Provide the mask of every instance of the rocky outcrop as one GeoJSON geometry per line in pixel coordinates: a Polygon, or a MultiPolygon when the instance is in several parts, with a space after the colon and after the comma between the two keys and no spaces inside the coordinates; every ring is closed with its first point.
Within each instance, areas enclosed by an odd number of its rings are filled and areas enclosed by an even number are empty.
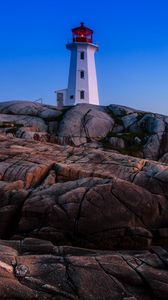
{"type": "Polygon", "coordinates": [[[162,196],[153,195],[142,188],[134,186],[130,183],[115,179],[111,180],[85,178],[77,181],[62,183],[57,183],[46,189],[36,190],[26,199],[22,209],[22,215],[19,224],[18,233],[21,237],[26,232],[28,236],[34,236],[53,241],[56,244],[68,244],[101,249],[140,249],[149,248],[153,238],[152,234],[153,228],[158,229],[164,224],[168,224],[168,209],[167,200],[162,196]],[[159,206],[163,209],[160,215],[159,206]]]}
{"type": "Polygon", "coordinates": [[[168,172],[167,117],[143,112],[122,106],[112,105],[105,107],[98,107],[91,105],[80,105],[60,110],[53,107],[35,103],[14,101],[0,104],[0,246],[0,299],[67,299],[100,300],[104,299],[125,300],[168,300],[168,276],[167,270],[168,252],[168,172]]]}
{"type": "Polygon", "coordinates": [[[82,104],[72,107],[66,107],[62,110],[52,106],[40,104],[36,102],[22,101],[11,101],[9,102],[0,103],[0,131],[21,138],[46,142],[58,143],[64,145],[69,144],[75,146],[80,146],[90,143],[91,148],[94,143],[99,143],[98,147],[102,147],[106,149],[114,149],[121,153],[144,158],[156,160],[160,159],[168,152],[167,147],[167,138],[168,118],[164,116],[152,113],[147,113],[130,108],[118,105],[110,105],[106,107],[82,104]]]}
{"type": "Polygon", "coordinates": [[[77,299],[86,300],[103,300],[116,299],[131,300],[135,299],[140,300],[154,300],[158,299],[163,300],[167,300],[168,288],[168,277],[166,272],[168,256],[167,250],[159,247],[152,247],[150,251],[132,251],[104,252],[93,250],[69,247],[65,246],[58,247],[47,241],[32,239],[25,239],[21,242],[16,240],[10,241],[0,241],[0,299],[38,299],[42,300],[53,299],[57,299],[64,300],[69,299],[73,300],[77,299]]]}
{"type": "Polygon", "coordinates": [[[22,115],[26,116],[27,115],[44,119],[44,120],[53,121],[63,113],[55,107],[47,105],[43,105],[37,102],[25,101],[7,101],[9,102],[4,102],[0,103],[0,114],[18,115],[22,115]]]}
{"type": "Polygon", "coordinates": [[[168,205],[167,201],[168,187],[168,169],[166,164],[136,158],[116,153],[112,151],[107,151],[85,147],[76,148],[69,146],[39,143],[21,139],[15,139],[2,135],[0,139],[1,147],[0,154],[1,194],[2,198],[1,203],[0,236],[21,239],[26,236],[47,239],[58,245],[64,244],[101,249],[124,249],[149,248],[152,243],[156,245],[165,245],[168,234],[168,205]]]}

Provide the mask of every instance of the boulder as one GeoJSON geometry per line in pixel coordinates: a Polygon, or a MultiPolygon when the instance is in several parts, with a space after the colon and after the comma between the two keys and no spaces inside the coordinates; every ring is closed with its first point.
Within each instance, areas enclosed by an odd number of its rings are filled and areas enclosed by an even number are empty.
{"type": "Polygon", "coordinates": [[[125,143],[123,139],[118,137],[110,137],[108,140],[110,144],[111,144],[114,149],[123,149],[125,147],[125,143]]]}
{"type": "MultiPolygon", "coordinates": [[[[0,124],[1,124],[5,123],[10,124],[14,127],[22,127],[20,126],[26,127],[30,127],[34,128],[35,131],[47,131],[47,126],[44,121],[44,120],[38,117],[23,115],[16,115],[2,114],[1,112],[0,117],[0,124]]],[[[7,127],[9,126],[7,125],[6,125],[7,127]]]]}
{"type": "Polygon", "coordinates": [[[159,158],[160,148],[160,147],[162,136],[161,136],[157,134],[153,134],[155,135],[151,135],[148,139],[146,144],[145,144],[143,149],[144,157],[148,159],[157,160],[159,158]]]}
{"type": "Polygon", "coordinates": [[[136,111],[135,110],[135,109],[120,105],[112,104],[108,106],[108,107],[114,115],[118,117],[122,117],[126,115],[128,115],[136,111]]]}
{"type": "Polygon", "coordinates": [[[137,113],[134,113],[127,115],[121,118],[123,124],[126,129],[136,122],[137,122],[137,118],[138,114],[137,113]]]}
{"type": "Polygon", "coordinates": [[[56,109],[56,107],[52,107],[48,105],[43,105],[37,102],[27,101],[6,101],[8,102],[4,102],[0,103],[0,112],[1,114],[24,115],[28,116],[27,115],[41,118],[47,120],[54,120],[59,117],[60,117],[62,113],[61,111],[56,109]]]}
{"type": "MultiPolygon", "coordinates": [[[[59,109],[53,106],[39,104],[41,103],[26,101],[10,101],[8,102],[0,103],[0,131],[7,134],[11,138],[15,136],[30,140],[34,139],[43,142],[49,141],[53,143],[76,146],[87,145],[98,142],[98,147],[112,148],[116,148],[116,142],[106,143],[112,132],[115,138],[122,138],[120,134],[126,136],[124,140],[127,154],[134,156],[157,160],[164,155],[168,151],[167,146],[167,117],[158,114],[142,112],[128,107],[113,104],[106,107],[87,104],[82,104],[72,107],[67,107],[63,109],[59,109]]],[[[117,148],[119,151],[123,149],[123,143],[120,139],[121,145],[117,148]]]]}
{"type": "Polygon", "coordinates": [[[119,126],[119,124],[115,124],[112,130],[113,133],[122,133],[124,130],[124,126],[120,124],[119,126]]]}
{"type": "Polygon", "coordinates": [[[64,116],[62,120],[59,125],[58,133],[58,137],[61,142],[70,142],[74,144],[74,145],[78,145],[83,144],[89,141],[99,140],[106,136],[108,132],[112,130],[114,124],[114,120],[107,114],[96,107],[88,105],[82,105],[82,104],[74,107],[69,110],[64,116]]]}
{"type": "Polygon", "coordinates": [[[164,132],[162,136],[162,139],[160,145],[160,149],[159,153],[161,156],[167,153],[168,151],[168,132],[164,132]]]}
{"type": "Polygon", "coordinates": [[[137,126],[141,129],[148,132],[150,134],[156,134],[163,133],[165,129],[165,124],[164,120],[155,116],[151,114],[147,114],[138,122],[137,126]]]}

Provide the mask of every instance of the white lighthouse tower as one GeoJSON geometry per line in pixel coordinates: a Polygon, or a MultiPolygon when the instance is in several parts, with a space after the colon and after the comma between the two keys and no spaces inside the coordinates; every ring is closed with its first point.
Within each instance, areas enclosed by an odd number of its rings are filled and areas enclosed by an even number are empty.
{"type": "Polygon", "coordinates": [[[93,31],[90,29],[84,26],[84,23],[81,23],[80,27],[74,28],[72,30],[72,42],[67,44],[66,48],[71,51],[70,67],[69,71],[68,88],[64,90],[57,91],[57,105],[59,106],[64,105],[68,106],[75,105],[81,103],[87,103],[92,104],[99,105],[99,99],[97,81],[95,61],[95,56],[94,58],[95,53],[98,49],[97,45],[93,43],[92,39],[93,31]]]}

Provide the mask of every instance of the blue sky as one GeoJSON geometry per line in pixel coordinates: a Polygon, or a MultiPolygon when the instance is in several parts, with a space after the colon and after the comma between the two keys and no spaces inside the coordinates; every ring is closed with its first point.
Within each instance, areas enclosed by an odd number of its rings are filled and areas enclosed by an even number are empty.
{"type": "Polygon", "coordinates": [[[19,99],[35,100],[42,97],[46,103],[55,104],[54,90],[67,87],[69,63],[69,52],[65,48],[66,41],[71,40],[71,28],[77,26],[82,21],[94,30],[94,40],[100,45],[100,50],[96,55],[96,61],[100,99],[102,105],[113,103],[126,105],[144,110],[168,114],[168,1],[132,0],[106,0],[102,1],[90,0],[81,1],[73,0],[58,1],[54,0],[0,0],[0,101],[19,99]]]}

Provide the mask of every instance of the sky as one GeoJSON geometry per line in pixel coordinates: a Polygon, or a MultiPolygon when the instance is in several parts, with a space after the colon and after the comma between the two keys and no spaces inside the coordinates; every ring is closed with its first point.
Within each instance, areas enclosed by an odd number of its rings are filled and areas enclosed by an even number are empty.
{"type": "Polygon", "coordinates": [[[71,0],[0,0],[0,101],[17,100],[34,100],[42,98],[44,102],[55,105],[55,90],[67,87],[70,56],[70,52],[65,48],[65,44],[71,40],[71,28],[76,27],[83,21],[86,26],[94,29],[94,42],[98,44],[100,49],[96,56],[96,62],[100,102],[101,106],[112,103],[124,105],[147,111],[151,111],[168,115],[168,1],[132,0],[87,0],[83,1],[71,0]]]}

